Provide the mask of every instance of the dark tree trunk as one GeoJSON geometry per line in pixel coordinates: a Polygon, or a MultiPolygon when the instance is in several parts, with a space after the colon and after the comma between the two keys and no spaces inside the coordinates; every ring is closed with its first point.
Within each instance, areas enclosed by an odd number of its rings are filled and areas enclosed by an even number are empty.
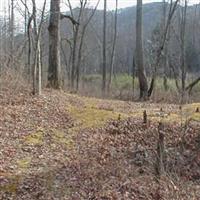
{"type": "Polygon", "coordinates": [[[60,0],[51,0],[50,12],[50,16],[49,29],[48,27],[49,33],[49,60],[48,79],[48,87],[50,87],[56,89],[60,89],[61,87],[61,75],[60,56],[60,0]]]}
{"type": "Polygon", "coordinates": [[[102,51],[103,55],[103,64],[102,68],[103,66],[102,73],[102,95],[105,96],[106,88],[106,70],[107,66],[105,65],[107,65],[106,50],[106,30],[107,22],[106,18],[107,6],[107,0],[104,0],[104,7],[103,22],[103,53],[102,51]]]}
{"type": "Polygon", "coordinates": [[[108,93],[110,90],[112,79],[112,77],[114,69],[115,53],[116,48],[117,34],[117,30],[118,14],[118,0],[116,0],[115,16],[115,17],[114,34],[113,43],[111,55],[111,61],[109,71],[108,87],[108,93]]]}
{"type": "Polygon", "coordinates": [[[137,0],[137,8],[136,25],[136,64],[138,71],[139,84],[140,90],[140,99],[145,100],[149,99],[148,98],[148,85],[147,80],[144,69],[143,56],[143,47],[142,24],[142,4],[143,6],[142,0],[137,0]]]}
{"type": "Polygon", "coordinates": [[[182,11],[181,28],[180,32],[181,44],[181,82],[182,92],[181,96],[182,98],[182,102],[186,101],[185,100],[186,81],[187,72],[186,65],[186,48],[185,41],[186,27],[186,23],[187,7],[187,0],[185,0],[185,4],[182,11]]]}

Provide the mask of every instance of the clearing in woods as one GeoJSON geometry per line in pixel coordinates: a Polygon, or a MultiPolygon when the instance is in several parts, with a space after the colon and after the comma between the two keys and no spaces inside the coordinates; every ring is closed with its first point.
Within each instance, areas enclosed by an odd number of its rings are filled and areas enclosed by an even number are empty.
{"type": "Polygon", "coordinates": [[[40,97],[28,97],[23,93],[11,99],[0,99],[0,175],[0,199],[108,199],[156,199],[160,196],[164,199],[200,199],[199,187],[200,171],[199,167],[200,161],[199,151],[200,137],[200,113],[195,111],[200,107],[200,103],[190,104],[182,106],[170,104],[138,103],[98,99],[78,96],[62,92],[47,91],[40,97]],[[157,130],[158,122],[162,122],[165,126],[166,160],[166,173],[160,183],[156,180],[154,168],[156,157],[156,148],[158,136],[157,130]],[[149,124],[143,125],[143,113],[146,109],[149,124]]]}

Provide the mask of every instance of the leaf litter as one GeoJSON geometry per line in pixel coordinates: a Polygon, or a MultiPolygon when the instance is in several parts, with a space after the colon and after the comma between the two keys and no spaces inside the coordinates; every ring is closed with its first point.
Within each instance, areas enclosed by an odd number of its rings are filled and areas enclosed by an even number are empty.
{"type": "Polygon", "coordinates": [[[0,100],[0,143],[0,199],[14,199],[18,200],[29,199],[61,199],[65,200],[90,199],[160,199],[200,199],[200,130],[199,115],[193,112],[198,105],[188,105],[180,111],[177,105],[137,103],[95,99],[48,90],[40,97],[34,97],[24,93],[13,96],[12,100],[6,101],[6,96],[0,100]],[[160,120],[165,124],[165,139],[166,151],[165,168],[166,174],[162,176],[158,183],[155,174],[156,150],[158,135],[157,127],[160,120]],[[149,121],[148,125],[144,125],[142,119],[143,110],[147,110],[149,121]],[[182,126],[186,121],[190,121],[186,129],[182,126]],[[161,107],[165,115],[161,113],[161,107]],[[185,112],[184,116],[181,112],[185,112]]]}

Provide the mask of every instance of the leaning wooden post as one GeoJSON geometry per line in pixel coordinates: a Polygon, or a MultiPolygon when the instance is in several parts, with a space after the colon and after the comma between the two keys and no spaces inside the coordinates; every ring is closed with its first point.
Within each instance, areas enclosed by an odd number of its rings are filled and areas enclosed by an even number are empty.
{"type": "Polygon", "coordinates": [[[164,172],[164,150],[165,152],[164,143],[164,127],[163,123],[160,122],[158,126],[158,132],[159,136],[157,146],[157,155],[156,170],[158,176],[160,177],[164,172]]]}

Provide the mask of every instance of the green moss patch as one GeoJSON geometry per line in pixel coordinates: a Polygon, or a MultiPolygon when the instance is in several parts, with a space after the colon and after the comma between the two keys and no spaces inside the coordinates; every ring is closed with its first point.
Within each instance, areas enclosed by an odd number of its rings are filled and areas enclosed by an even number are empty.
{"type": "Polygon", "coordinates": [[[55,143],[64,145],[68,148],[70,148],[70,149],[74,147],[74,141],[72,137],[73,136],[60,130],[53,130],[52,135],[51,134],[53,141],[54,143],[55,141],[55,143]]]}
{"type": "Polygon", "coordinates": [[[32,158],[30,157],[26,157],[28,158],[24,158],[22,159],[17,161],[18,168],[22,169],[26,169],[30,167],[31,162],[32,158]]]}
{"type": "Polygon", "coordinates": [[[42,145],[43,143],[44,138],[44,134],[42,130],[40,130],[36,131],[36,132],[29,135],[25,137],[25,143],[29,145],[42,145]]]}

